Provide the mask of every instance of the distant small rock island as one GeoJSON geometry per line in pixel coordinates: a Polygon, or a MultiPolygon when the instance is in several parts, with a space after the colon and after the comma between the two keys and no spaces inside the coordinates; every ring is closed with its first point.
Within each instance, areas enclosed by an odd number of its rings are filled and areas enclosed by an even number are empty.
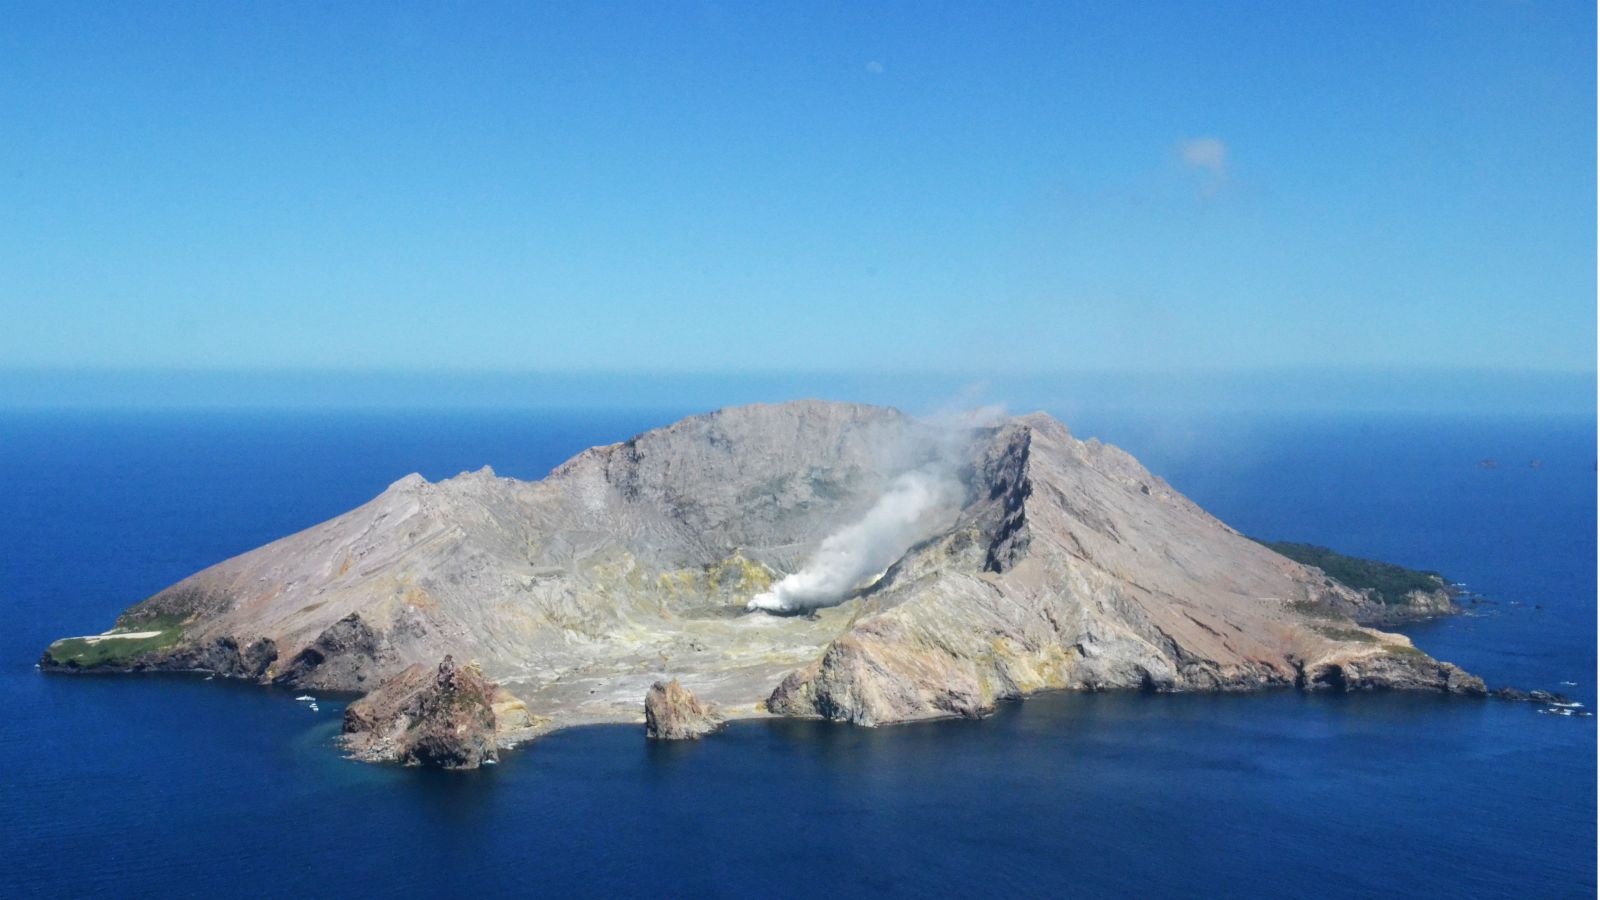
{"type": "Polygon", "coordinates": [[[645,723],[657,739],[703,736],[726,720],[772,716],[817,717],[868,726],[942,717],[981,717],[1003,702],[1047,690],[1239,691],[1277,688],[1323,691],[1408,690],[1485,696],[1482,680],[1416,649],[1407,638],[1372,627],[1458,611],[1450,585],[1439,575],[1341,556],[1318,546],[1253,541],[1211,516],[1115,446],[1077,439],[1048,414],[917,419],[890,408],[804,400],[724,409],[580,453],[536,483],[498,477],[487,468],[435,483],[410,474],[358,509],[201,571],[126,610],[107,633],[53,642],[38,663],[49,672],[196,671],[290,688],[363,694],[345,712],[344,745],[356,758],[466,769],[497,760],[501,750],[561,728],[592,723],[645,723]]]}

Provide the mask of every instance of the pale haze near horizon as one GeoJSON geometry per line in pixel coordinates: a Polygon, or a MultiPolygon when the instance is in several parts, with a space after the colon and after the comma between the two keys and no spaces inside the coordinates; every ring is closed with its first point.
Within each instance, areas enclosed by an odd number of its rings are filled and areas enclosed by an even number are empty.
{"type": "Polygon", "coordinates": [[[1595,364],[1595,8],[1585,4],[1297,4],[1291,7],[1081,4],[941,11],[913,5],[755,10],[701,3],[629,8],[202,6],[10,5],[0,40],[0,208],[1,369],[800,372],[960,370],[1018,375],[1070,371],[1190,372],[1304,366],[1357,371],[1424,368],[1592,372],[1595,364]]]}

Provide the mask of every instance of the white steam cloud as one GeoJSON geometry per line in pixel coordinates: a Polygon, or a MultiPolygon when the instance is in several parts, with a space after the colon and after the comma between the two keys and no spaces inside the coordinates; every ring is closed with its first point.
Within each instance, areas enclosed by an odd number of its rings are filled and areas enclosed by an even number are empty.
{"type": "Polygon", "coordinates": [[[826,537],[814,557],[800,570],[781,579],[769,591],[756,595],[747,603],[747,609],[789,613],[835,605],[870,576],[880,572],[899,559],[924,532],[928,513],[957,498],[961,489],[952,469],[944,464],[933,464],[898,475],[862,519],[826,537]]]}
{"type": "Polygon", "coordinates": [[[902,440],[881,448],[886,457],[910,467],[894,478],[862,518],[828,535],[803,568],[782,578],[769,590],[751,598],[746,609],[789,614],[836,605],[901,558],[913,544],[935,532],[941,518],[964,499],[965,488],[958,476],[976,430],[996,425],[1005,415],[1003,407],[988,406],[974,409],[949,409],[924,419],[902,440]]]}

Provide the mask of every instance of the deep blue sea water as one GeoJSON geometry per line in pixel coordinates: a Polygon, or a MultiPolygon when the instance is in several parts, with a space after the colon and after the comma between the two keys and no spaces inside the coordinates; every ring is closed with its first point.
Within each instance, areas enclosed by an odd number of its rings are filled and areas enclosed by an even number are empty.
{"type": "MultiPolygon", "coordinates": [[[[1009,707],[989,719],[868,730],[810,722],[739,723],[698,744],[651,746],[637,728],[599,727],[556,734],[479,773],[442,773],[352,764],[334,750],[339,705],[312,714],[282,691],[183,677],[43,677],[32,664],[51,638],[103,630],[121,608],[194,570],[354,507],[413,469],[435,479],[488,463],[504,474],[536,478],[573,452],[676,419],[678,411],[627,413],[0,413],[0,896],[435,896],[501,894],[600,896],[1251,896],[1594,897],[1596,877],[1596,721],[1538,716],[1530,705],[1418,696],[1238,696],[1048,695],[1009,707]]],[[[1593,419],[1179,418],[1102,413],[1068,423],[1125,447],[1195,500],[1242,530],[1441,570],[1496,601],[1473,615],[1410,629],[1420,646],[1501,684],[1562,689],[1593,705],[1596,691],[1596,451],[1593,419]]]]}

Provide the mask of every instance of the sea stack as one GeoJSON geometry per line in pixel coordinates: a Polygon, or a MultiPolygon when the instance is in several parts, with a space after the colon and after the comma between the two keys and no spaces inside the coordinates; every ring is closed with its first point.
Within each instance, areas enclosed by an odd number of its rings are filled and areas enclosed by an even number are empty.
{"type": "Polygon", "coordinates": [[[646,694],[644,707],[647,738],[663,740],[696,739],[719,728],[724,722],[714,709],[705,705],[675,678],[668,681],[656,681],[646,694]]]}

